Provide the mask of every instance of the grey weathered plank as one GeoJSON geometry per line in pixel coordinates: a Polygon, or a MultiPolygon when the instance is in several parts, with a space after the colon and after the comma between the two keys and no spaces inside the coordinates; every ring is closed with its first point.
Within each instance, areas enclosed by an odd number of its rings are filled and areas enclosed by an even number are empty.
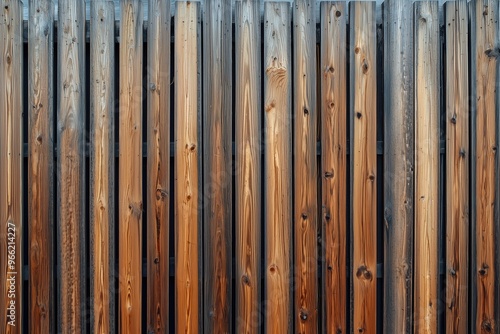
{"type": "Polygon", "coordinates": [[[235,238],[236,245],[235,264],[235,289],[236,293],[235,332],[242,333],[258,333],[261,320],[260,308],[261,278],[260,268],[261,250],[261,156],[260,137],[261,115],[261,54],[259,8],[259,0],[242,0],[235,4],[235,135],[235,177],[236,181],[235,190],[236,229],[235,238]]]}
{"type": "Polygon", "coordinates": [[[415,255],[414,284],[414,315],[413,320],[415,333],[436,333],[438,329],[438,258],[439,204],[441,200],[439,196],[439,189],[440,155],[439,151],[440,119],[440,100],[439,96],[440,84],[440,63],[439,9],[437,1],[423,1],[414,3],[414,29],[415,47],[414,51],[415,73],[415,240],[415,255]]]}
{"type": "Polygon", "coordinates": [[[413,59],[413,36],[412,1],[388,0],[384,2],[384,125],[384,262],[384,312],[383,321],[384,331],[390,333],[411,333],[413,327],[411,322],[412,310],[413,231],[414,185],[414,116],[413,93],[414,78],[413,59]]]}
{"type": "Polygon", "coordinates": [[[30,9],[28,53],[28,153],[28,200],[30,285],[29,302],[29,332],[43,334],[55,331],[54,286],[53,272],[54,258],[54,246],[53,242],[54,218],[54,110],[53,49],[53,2],[49,0],[31,0],[29,3],[30,9]]]}
{"type": "Polygon", "coordinates": [[[143,39],[142,28],[143,20],[142,7],[139,0],[122,0],[121,5],[122,15],[120,23],[121,39],[119,51],[119,143],[120,147],[119,164],[118,228],[119,234],[119,296],[118,309],[119,317],[118,332],[123,333],[141,333],[142,309],[142,213],[143,209],[142,186],[142,91],[143,39]]]}
{"type": "Polygon", "coordinates": [[[446,218],[446,332],[453,333],[468,333],[468,317],[469,303],[468,299],[469,287],[469,176],[469,121],[468,46],[468,23],[467,0],[449,1],[445,5],[446,53],[445,59],[446,87],[445,96],[446,104],[446,218]]]}
{"type": "Polygon", "coordinates": [[[83,249],[85,242],[85,173],[84,140],[85,118],[85,55],[84,51],[85,43],[84,27],[85,19],[84,3],[77,0],[60,0],[59,5],[59,16],[60,28],[58,32],[58,73],[57,131],[58,145],[57,165],[58,199],[58,212],[59,250],[58,254],[60,266],[59,289],[59,330],[63,332],[79,333],[86,332],[84,313],[86,309],[85,305],[85,253],[83,249]]]}
{"type": "Polygon", "coordinates": [[[146,129],[148,146],[147,147],[147,186],[146,190],[147,208],[147,305],[146,328],[151,333],[167,333],[169,329],[169,322],[172,318],[169,314],[169,245],[170,223],[169,219],[171,191],[170,184],[170,89],[171,77],[170,73],[171,53],[171,23],[170,2],[161,0],[149,0],[149,16],[147,42],[148,51],[147,70],[147,118],[146,129]]]}
{"type": "Polygon", "coordinates": [[[23,327],[22,297],[23,293],[22,286],[23,281],[22,268],[22,242],[23,238],[22,221],[22,133],[23,107],[22,94],[23,90],[22,75],[22,0],[0,0],[0,7],[0,162],[0,261],[1,265],[0,274],[0,332],[8,334],[13,333],[22,333],[23,327]]]}
{"type": "Polygon", "coordinates": [[[292,251],[291,247],[292,233],[292,149],[291,122],[291,82],[292,76],[290,22],[290,4],[286,2],[266,2],[264,17],[264,143],[264,192],[265,254],[265,279],[266,283],[265,298],[268,302],[267,306],[265,328],[267,333],[289,333],[293,331],[291,280],[292,251]]]}
{"type": "Polygon", "coordinates": [[[115,72],[114,55],[114,6],[112,1],[102,0],[93,0],[91,4],[90,31],[90,138],[90,225],[91,229],[90,238],[91,297],[92,307],[92,320],[91,325],[94,333],[115,333],[114,263],[115,259],[114,253],[115,241],[114,235],[115,198],[114,129],[114,107],[115,89],[114,76],[115,72]]]}
{"type": "Polygon", "coordinates": [[[233,314],[231,305],[232,301],[232,207],[232,178],[231,174],[232,152],[232,36],[232,6],[230,0],[214,0],[205,2],[203,30],[204,47],[203,58],[203,99],[203,130],[204,144],[203,151],[204,169],[203,192],[204,222],[204,309],[203,318],[205,330],[209,333],[229,333],[233,314]]]}
{"type": "Polygon", "coordinates": [[[346,169],[347,159],[347,131],[346,127],[347,107],[347,58],[346,51],[347,47],[346,26],[347,11],[346,4],[342,2],[322,2],[321,7],[321,58],[320,65],[321,93],[321,169],[322,191],[322,239],[324,243],[324,264],[322,273],[323,277],[323,322],[325,330],[329,333],[347,332],[347,281],[346,260],[347,244],[346,208],[347,202],[346,193],[347,173],[346,169]]]}

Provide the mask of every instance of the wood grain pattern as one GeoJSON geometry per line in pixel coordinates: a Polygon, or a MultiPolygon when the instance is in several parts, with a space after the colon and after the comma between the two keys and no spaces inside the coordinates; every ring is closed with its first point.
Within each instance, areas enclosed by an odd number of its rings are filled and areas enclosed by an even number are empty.
{"type": "Polygon", "coordinates": [[[377,175],[376,164],[376,51],[375,18],[375,2],[350,2],[350,49],[351,65],[350,76],[351,88],[350,92],[351,156],[351,184],[352,250],[353,324],[353,331],[361,333],[376,333],[377,309],[376,305],[377,261],[377,216],[376,179],[377,175]]]}
{"type": "Polygon", "coordinates": [[[119,325],[118,332],[123,333],[141,333],[141,327],[142,251],[142,214],[143,208],[142,193],[142,88],[143,42],[143,10],[139,0],[122,0],[121,5],[122,15],[120,25],[119,73],[120,77],[119,92],[119,145],[120,149],[119,156],[119,263],[119,325]]]}
{"type": "Polygon", "coordinates": [[[293,5],[294,75],[293,111],[295,136],[294,143],[294,213],[293,217],[295,234],[294,250],[295,274],[295,316],[296,332],[301,333],[317,332],[318,328],[318,270],[317,261],[318,257],[317,236],[318,225],[317,218],[318,214],[317,193],[317,160],[316,151],[317,129],[316,78],[316,22],[314,14],[315,6],[315,0],[296,0],[293,5]]]}
{"type": "Polygon", "coordinates": [[[468,333],[468,312],[469,304],[468,297],[469,267],[468,263],[469,245],[469,128],[468,49],[467,45],[468,31],[468,21],[467,2],[463,0],[446,2],[445,7],[446,53],[446,133],[446,218],[446,333],[468,333]]]}
{"type": "Polygon", "coordinates": [[[498,30],[499,2],[495,0],[475,0],[469,4],[471,16],[471,85],[472,117],[473,145],[472,173],[473,183],[472,190],[475,200],[472,205],[475,227],[475,257],[471,266],[476,284],[476,309],[475,320],[471,320],[471,328],[475,325],[476,333],[488,333],[497,332],[499,324],[498,296],[498,260],[496,254],[498,239],[498,224],[494,223],[499,221],[498,208],[498,190],[496,181],[499,177],[497,152],[498,142],[498,95],[497,91],[498,83],[498,30]]]}
{"type": "Polygon", "coordinates": [[[265,270],[267,310],[265,324],[266,333],[291,333],[293,329],[291,283],[291,268],[292,252],[291,248],[292,230],[292,153],[291,120],[291,80],[292,76],[291,59],[290,20],[290,4],[286,2],[266,2],[264,9],[264,116],[264,192],[265,251],[265,270]]]}
{"type": "Polygon", "coordinates": [[[23,329],[22,297],[23,293],[22,288],[23,279],[22,272],[22,242],[23,238],[22,221],[22,130],[23,108],[22,93],[23,89],[22,78],[22,2],[18,0],[0,0],[0,6],[0,148],[0,224],[1,228],[0,235],[0,303],[1,307],[0,316],[0,332],[5,334],[22,333],[23,329]]]}
{"type": "Polygon", "coordinates": [[[204,147],[203,154],[204,166],[203,195],[204,223],[204,315],[203,319],[205,331],[209,333],[229,333],[232,315],[232,246],[233,242],[232,231],[232,179],[232,89],[233,82],[232,73],[232,8],[230,0],[214,0],[205,2],[204,14],[203,47],[204,92],[203,125],[204,147]]]}
{"type": "Polygon", "coordinates": [[[85,310],[85,253],[83,249],[85,242],[85,169],[84,145],[85,113],[85,96],[84,91],[85,83],[84,32],[85,18],[84,3],[77,0],[60,0],[58,10],[59,15],[58,44],[58,92],[57,117],[58,159],[57,163],[58,199],[58,225],[60,277],[59,284],[59,331],[66,333],[77,333],[86,332],[85,320],[82,315],[85,310]]]}
{"type": "Polygon", "coordinates": [[[200,331],[199,313],[200,307],[199,266],[200,262],[199,258],[200,244],[199,233],[201,221],[199,203],[200,157],[200,125],[199,92],[198,73],[199,69],[198,20],[198,3],[178,1],[176,5],[175,28],[175,85],[175,110],[174,125],[175,147],[174,160],[175,168],[174,172],[175,202],[175,227],[176,234],[175,243],[176,269],[175,273],[176,291],[176,333],[196,333],[200,331]]]}
{"type": "Polygon", "coordinates": [[[170,101],[171,25],[170,2],[158,0],[149,0],[148,48],[147,87],[147,143],[147,186],[146,190],[147,202],[147,301],[147,330],[151,333],[167,333],[169,329],[169,236],[170,232],[169,207],[171,195],[170,182],[170,101]]]}
{"type": "Polygon", "coordinates": [[[438,301],[438,249],[439,195],[440,125],[439,100],[440,80],[440,56],[439,51],[440,43],[438,2],[424,1],[415,3],[414,10],[415,48],[414,52],[415,72],[415,243],[414,296],[414,333],[437,333],[438,301]]]}
{"type": "Polygon", "coordinates": [[[93,303],[92,318],[93,333],[115,333],[114,304],[114,248],[115,244],[114,231],[114,215],[115,211],[114,198],[114,178],[115,162],[114,153],[114,75],[115,71],[114,58],[114,5],[112,1],[102,0],[92,0],[90,12],[90,103],[91,121],[90,132],[90,221],[91,231],[90,236],[91,252],[91,299],[93,303]]]}
{"type": "Polygon", "coordinates": [[[235,199],[236,219],[235,292],[236,312],[235,333],[258,333],[262,321],[260,300],[261,286],[260,260],[261,236],[261,156],[260,137],[261,115],[261,66],[260,19],[259,0],[243,0],[235,3],[235,69],[236,73],[235,92],[235,174],[235,199]]]}
{"type": "Polygon", "coordinates": [[[347,333],[346,313],[347,293],[346,253],[347,249],[346,223],[347,219],[346,211],[347,193],[346,187],[347,133],[346,128],[347,106],[347,65],[346,50],[347,46],[346,27],[347,8],[345,3],[339,2],[322,2],[321,7],[321,59],[320,63],[321,91],[321,167],[322,193],[322,239],[324,243],[324,257],[325,263],[323,269],[323,321],[325,325],[325,330],[329,333],[347,333]]]}
{"type": "Polygon", "coordinates": [[[30,285],[29,300],[29,332],[37,334],[49,333],[55,331],[54,286],[53,272],[54,256],[53,232],[54,228],[54,138],[54,110],[53,49],[53,2],[49,0],[30,0],[29,5],[28,70],[28,153],[29,160],[28,167],[28,204],[30,285]]]}
{"type": "Polygon", "coordinates": [[[411,321],[412,313],[412,302],[414,203],[414,106],[413,29],[413,20],[412,1],[386,0],[383,5],[384,9],[383,19],[384,25],[384,170],[384,287],[384,304],[383,327],[385,333],[412,334],[413,326],[411,321]]]}

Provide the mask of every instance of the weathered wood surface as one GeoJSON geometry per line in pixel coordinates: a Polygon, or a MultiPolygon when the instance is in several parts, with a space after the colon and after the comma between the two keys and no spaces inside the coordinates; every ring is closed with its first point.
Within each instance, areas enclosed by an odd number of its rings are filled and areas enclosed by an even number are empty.
{"type": "Polygon", "coordinates": [[[171,52],[171,23],[170,2],[159,0],[149,0],[149,16],[147,42],[148,49],[147,70],[147,124],[146,128],[147,138],[147,186],[146,190],[147,206],[147,305],[146,328],[151,333],[167,333],[169,329],[169,288],[169,236],[170,232],[169,209],[171,195],[170,180],[170,100],[171,78],[170,74],[171,52]]]}
{"type": "Polygon", "coordinates": [[[440,57],[439,50],[440,46],[438,1],[424,1],[414,3],[414,29],[415,47],[414,52],[415,74],[415,238],[414,301],[414,333],[437,333],[438,303],[438,245],[439,199],[440,121],[440,115],[439,111],[440,103],[440,57]]]}
{"type": "Polygon", "coordinates": [[[316,151],[317,129],[316,78],[316,22],[314,14],[315,1],[309,0],[296,0],[293,5],[293,28],[294,90],[293,94],[294,140],[294,209],[293,216],[295,235],[294,245],[295,276],[295,305],[294,309],[296,332],[301,333],[315,332],[318,328],[318,268],[317,261],[318,257],[317,236],[318,225],[317,182],[317,162],[316,151]]]}
{"type": "Polygon", "coordinates": [[[114,5],[112,1],[100,0],[95,0],[91,2],[90,33],[90,123],[90,221],[91,231],[90,235],[91,279],[92,320],[91,324],[94,333],[115,333],[114,271],[115,255],[114,221],[115,209],[114,201],[115,183],[114,176],[115,172],[114,143],[114,106],[115,92],[114,75],[115,71],[114,58],[114,5]]]}
{"type": "Polygon", "coordinates": [[[346,216],[347,194],[346,186],[347,138],[346,124],[347,110],[347,64],[346,51],[347,47],[346,26],[347,11],[346,4],[341,2],[322,2],[321,7],[321,59],[320,64],[321,92],[321,155],[322,205],[322,239],[324,243],[323,292],[323,320],[325,329],[329,334],[338,332],[347,333],[346,313],[347,293],[347,274],[346,267],[347,235],[346,216]]]}
{"type": "Polygon", "coordinates": [[[235,120],[235,192],[236,225],[235,230],[236,253],[235,258],[235,289],[236,295],[235,332],[242,333],[258,333],[261,322],[261,305],[259,304],[261,289],[260,261],[261,257],[261,164],[260,130],[261,122],[261,57],[259,1],[255,0],[244,0],[235,3],[235,120]]]}
{"type": "Polygon", "coordinates": [[[413,32],[412,1],[386,0],[384,4],[384,125],[384,228],[384,314],[383,319],[384,331],[388,333],[411,333],[413,327],[411,322],[412,310],[413,241],[414,177],[414,117],[413,94],[414,75],[413,71],[413,32]]]}
{"type": "Polygon", "coordinates": [[[199,43],[198,39],[199,19],[199,5],[195,2],[176,2],[175,31],[175,88],[174,130],[175,144],[174,160],[175,218],[175,271],[176,333],[198,333],[201,329],[199,320],[200,302],[201,298],[199,282],[200,260],[200,244],[199,231],[201,227],[201,217],[199,205],[199,180],[201,180],[199,155],[201,142],[199,125],[200,115],[198,74],[199,68],[199,43]]]}
{"type": "Polygon", "coordinates": [[[53,125],[54,119],[53,103],[54,83],[52,74],[54,69],[53,62],[54,58],[53,49],[53,2],[49,0],[32,0],[28,3],[30,7],[29,18],[30,16],[28,51],[28,163],[28,204],[30,285],[29,300],[29,333],[41,334],[54,332],[55,328],[54,289],[53,266],[55,262],[53,241],[54,221],[54,133],[53,125]]]}
{"type": "Polygon", "coordinates": [[[142,29],[143,23],[143,12],[139,0],[122,0],[121,5],[122,16],[120,23],[121,41],[119,49],[119,73],[120,77],[119,90],[119,186],[119,201],[118,205],[119,215],[119,319],[118,332],[123,333],[141,333],[142,283],[142,213],[143,209],[142,188],[142,89],[143,39],[142,29]]]}
{"type": "Polygon", "coordinates": [[[0,148],[0,223],[1,227],[0,236],[0,287],[0,333],[22,333],[23,327],[22,297],[23,293],[22,288],[23,279],[22,272],[22,242],[23,238],[22,221],[22,132],[23,106],[22,93],[23,89],[22,78],[22,2],[18,0],[0,0],[0,6],[0,148]]]}
{"type": "Polygon", "coordinates": [[[478,333],[485,333],[498,332],[499,321],[498,278],[497,270],[498,266],[497,252],[498,248],[499,195],[498,182],[499,174],[497,153],[499,133],[498,112],[498,30],[499,2],[495,0],[476,0],[469,3],[470,10],[471,42],[470,46],[471,66],[471,96],[473,143],[472,175],[473,217],[471,222],[475,223],[475,236],[475,250],[473,247],[471,270],[473,270],[472,281],[476,281],[475,292],[477,302],[472,307],[476,309],[471,320],[470,328],[478,333]]]}
{"type": "Polygon", "coordinates": [[[463,0],[446,2],[445,7],[446,59],[446,89],[445,93],[446,105],[446,218],[446,333],[468,333],[468,314],[469,302],[468,298],[469,268],[469,192],[469,121],[468,54],[468,21],[467,2],[463,0]]]}
{"type": "Polygon", "coordinates": [[[209,333],[229,333],[233,311],[231,306],[232,298],[232,246],[233,242],[232,229],[232,169],[232,88],[233,83],[232,72],[232,6],[230,0],[214,0],[205,2],[203,31],[204,45],[203,60],[204,102],[203,115],[204,157],[203,201],[204,217],[204,238],[205,242],[204,261],[204,314],[203,318],[205,331],[209,333]]]}
{"type": "Polygon", "coordinates": [[[352,248],[353,331],[363,333],[376,333],[377,311],[376,303],[377,265],[377,253],[376,180],[377,176],[376,163],[376,46],[375,23],[375,2],[350,2],[350,52],[351,62],[350,78],[351,88],[350,92],[351,156],[351,188],[352,248]]]}
{"type": "Polygon", "coordinates": [[[60,28],[58,32],[58,75],[57,132],[58,144],[57,169],[58,195],[57,206],[59,249],[58,255],[60,268],[59,287],[59,331],[63,332],[74,333],[86,332],[85,321],[83,314],[86,310],[85,303],[85,253],[83,249],[85,242],[85,151],[84,135],[85,123],[85,71],[84,34],[85,18],[84,3],[77,0],[60,0],[59,5],[59,16],[60,28]]]}
{"type": "Polygon", "coordinates": [[[293,329],[291,283],[291,270],[292,252],[291,248],[292,230],[292,183],[291,98],[291,82],[292,76],[290,26],[290,2],[266,2],[264,9],[264,94],[264,187],[265,255],[265,278],[266,284],[265,299],[267,303],[267,310],[265,328],[267,333],[291,333],[293,329]]]}

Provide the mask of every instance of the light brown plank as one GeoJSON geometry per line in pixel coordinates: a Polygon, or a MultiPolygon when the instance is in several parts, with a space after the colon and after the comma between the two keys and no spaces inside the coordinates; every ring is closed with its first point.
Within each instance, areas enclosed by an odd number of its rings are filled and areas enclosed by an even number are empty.
{"type": "Polygon", "coordinates": [[[384,58],[384,177],[384,251],[383,328],[386,333],[411,334],[413,330],[412,318],[413,271],[414,191],[414,119],[414,104],[413,25],[412,1],[385,0],[383,4],[384,58]]]}
{"type": "Polygon", "coordinates": [[[18,0],[0,0],[0,6],[0,148],[0,223],[1,227],[0,238],[0,287],[0,332],[8,334],[13,333],[21,333],[23,329],[22,298],[22,285],[23,281],[22,272],[22,240],[23,236],[22,223],[22,114],[23,107],[22,94],[23,89],[22,78],[22,2],[18,0]]]}
{"type": "Polygon", "coordinates": [[[475,256],[471,269],[474,273],[477,303],[472,306],[476,308],[475,319],[472,320],[471,328],[475,327],[476,333],[490,333],[498,332],[499,321],[498,316],[498,261],[496,253],[498,249],[498,190],[496,181],[499,177],[497,152],[498,144],[498,95],[497,91],[498,83],[498,30],[499,2],[495,0],[476,0],[469,3],[471,18],[471,84],[473,132],[473,175],[472,197],[474,196],[473,206],[475,226],[475,256]]]}
{"type": "Polygon", "coordinates": [[[143,32],[143,12],[141,2],[137,0],[122,0],[121,5],[119,64],[120,77],[119,90],[119,151],[119,228],[119,325],[118,332],[123,333],[141,333],[141,327],[142,252],[142,213],[143,209],[142,194],[142,98],[143,32]]]}
{"type": "Polygon", "coordinates": [[[60,266],[59,289],[59,328],[60,332],[76,333],[85,332],[85,319],[82,314],[85,310],[85,252],[81,250],[85,244],[85,173],[84,140],[85,118],[85,56],[84,52],[85,40],[84,30],[85,14],[84,2],[76,0],[60,0],[58,6],[59,20],[58,39],[58,88],[57,119],[58,157],[57,165],[58,199],[59,262],[60,266]]]}
{"type": "Polygon", "coordinates": [[[468,101],[469,97],[468,80],[468,19],[467,2],[464,0],[450,1],[445,4],[446,54],[445,58],[446,66],[446,90],[445,94],[446,104],[446,211],[446,333],[468,333],[468,315],[469,303],[468,298],[469,266],[468,262],[469,248],[469,126],[469,108],[468,101]]]}
{"type": "Polygon", "coordinates": [[[346,249],[347,245],[346,224],[346,210],[347,192],[346,187],[347,133],[346,128],[347,106],[347,65],[346,50],[347,46],[346,27],[347,8],[344,2],[322,2],[321,7],[321,59],[320,63],[321,93],[321,151],[322,209],[322,238],[324,245],[323,288],[323,320],[326,332],[331,333],[347,333],[346,313],[347,295],[346,249]]]}
{"type": "Polygon", "coordinates": [[[115,212],[114,197],[115,188],[114,183],[115,164],[114,149],[114,75],[115,71],[114,58],[114,5],[112,1],[102,0],[92,0],[90,7],[90,113],[90,221],[91,231],[90,235],[91,299],[93,304],[92,315],[93,333],[115,333],[114,286],[114,249],[115,245],[114,230],[114,216],[115,212]]]}
{"type": "Polygon", "coordinates": [[[440,83],[440,59],[439,50],[440,46],[438,1],[425,1],[414,3],[414,28],[415,48],[414,52],[415,74],[415,240],[414,299],[414,333],[437,333],[438,301],[438,251],[439,193],[440,127],[439,99],[440,83]]]}
{"type": "Polygon", "coordinates": [[[316,332],[318,328],[318,268],[317,261],[318,257],[317,236],[318,225],[317,182],[317,157],[316,151],[317,129],[316,79],[316,36],[315,1],[311,0],[295,0],[293,6],[293,32],[294,86],[293,99],[294,134],[294,213],[293,217],[295,234],[294,248],[295,278],[295,316],[296,332],[303,333],[316,332]]]}
{"type": "Polygon", "coordinates": [[[353,331],[366,334],[371,333],[376,333],[377,309],[376,305],[377,265],[377,215],[376,180],[377,176],[376,161],[376,67],[375,2],[350,2],[350,47],[351,67],[350,78],[351,88],[350,92],[351,156],[351,184],[352,250],[353,324],[353,331]]]}
{"type": "Polygon", "coordinates": [[[199,168],[200,137],[199,120],[200,116],[199,103],[199,91],[198,74],[199,68],[198,19],[198,3],[179,1],[176,5],[175,28],[175,110],[174,125],[175,147],[174,155],[175,177],[174,185],[175,189],[175,252],[176,311],[176,333],[197,333],[201,330],[199,319],[200,302],[199,290],[199,256],[200,244],[199,233],[201,221],[199,203],[199,179],[201,179],[199,168]]]}
{"type": "Polygon", "coordinates": [[[235,333],[258,333],[262,319],[259,306],[261,287],[260,261],[261,233],[261,151],[260,143],[261,107],[261,66],[260,19],[259,0],[242,0],[235,4],[235,110],[235,180],[236,221],[235,290],[236,314],[235,333]]]}
{"type": "Polygon", "coordinates": [[[265,298],[267,304],[265,333],[289,333],[293,331],[291,283],[291,268],[292,252],[291,247],[292,229],[292,148],[291,125],[291,84],[292,74],[290,28],[290,4],[286,2],[266,2],[264,9],[264,125],[264,176],[265,246],[265,271],[266,287],[265,298]]]}
{"type": "Polygon", "coordinates": [[[147,117],[147,183],[147,267],[147,330],[151,333],[167,333],[169,328],[169,247],[170,224],[169,219],[169,207],[171,195],[170,182],[170,94],[171,25],[170,2],[158,0],[149,0],[148,48],[147,117]]]}
{"type": "Polygon", "coordinates": [[[54,332],[55,328],[54,289],[53,279],[54,251],[53,237],[54,225],[54,132],[53,123],[54,119],[53,102],[54,85],[53,74],[53,2],[49,0],[30,0],[29,5],[28,71],[28,151],[28,201],[30,286],[29,301],[29,333],[41,334],[54,332]]]}

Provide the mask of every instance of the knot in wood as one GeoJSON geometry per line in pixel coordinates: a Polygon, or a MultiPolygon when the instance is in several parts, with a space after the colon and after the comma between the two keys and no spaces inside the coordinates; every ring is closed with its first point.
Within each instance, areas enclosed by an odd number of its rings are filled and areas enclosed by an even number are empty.
{"type": "Polygon", "coordinates": [[[306,321],[308,318],[308,314],[307,310],[303,309],[301,309],[299,315],[299,316],[302,321],[306,321]]]}
{"type": "Polygon", "coordinates": [[[332,172],[328,171],[324,173],[326,179],[327,178],[333,178],[334,174],[332,170],[332,172]]]}
{"type": "Polygon", "coordinates": [[[489,333],[493,331],[493,327],[491,321],[489,319],[482,321],[481,327],[484,331],[489,332],[489,333]]]}
{"type": "Polygon", "coordinates": [[[242,276],[242,280],[243,284],[247,285],[248,286],[252,285],[250,284],[250,280],[247,274],[245,274],[242,276]]]}
{"type": "Polygon", "coordinates": [[[370,270],[368,270],[367,266],[363,265],[357,269],[356,275],[358,279],[361,279],[371,281],[373,277],[373,276],[370,270]]]}

